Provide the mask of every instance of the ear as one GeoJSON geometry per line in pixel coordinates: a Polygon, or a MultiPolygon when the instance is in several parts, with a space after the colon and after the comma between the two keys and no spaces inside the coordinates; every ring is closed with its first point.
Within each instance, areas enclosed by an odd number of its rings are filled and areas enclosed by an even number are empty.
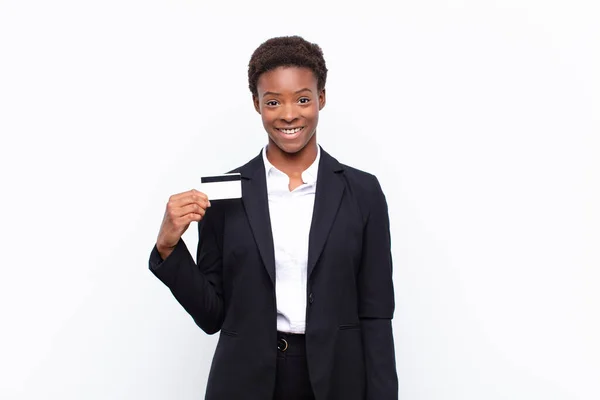
{"type": "Polygon", "coordinates": [[[326,103],[326,93],[325,88],[320,91],[318,96],[319,102],[319,110],[322,110],[324,107],[326,103]]]}
{"type": "Polygon", "coordinates": [[[254,107],[257,113],[261,114],[259,102],[259,99],[255,96],[254,95],[252,96],[253,100],[254,107]]]}

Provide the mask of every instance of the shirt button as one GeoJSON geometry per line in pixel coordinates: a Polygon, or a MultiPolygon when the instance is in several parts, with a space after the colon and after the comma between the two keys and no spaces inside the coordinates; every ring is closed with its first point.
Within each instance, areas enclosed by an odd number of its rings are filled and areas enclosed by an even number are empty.
{"type": "Polygon", "coordinates": [[[314,300],[314,297],[312,291],[309,295],[308,299],[310,304],[312,304],[314,300]]]}

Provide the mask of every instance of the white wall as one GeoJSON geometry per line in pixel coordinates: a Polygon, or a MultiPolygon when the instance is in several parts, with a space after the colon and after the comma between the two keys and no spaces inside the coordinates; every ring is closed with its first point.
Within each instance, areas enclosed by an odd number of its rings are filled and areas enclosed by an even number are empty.
{"type": "MultiPolygon", "coordinates": [[[[377,174],[390,202],[397,306],[394,322],[401,400],[590,400],[600,398],[600,271],[600,47],[599,8],[596,0],[547,1],[537,0],[424,0],[393,3],[249,2],[216,5],[192,0],[150,1],[0,1],[0,111],[2,195],[0,200],[2,257],[0,281],[0,399],[201,399],[216,338],[203,334],[160,282],[147,269],[147,257],[156,237],[168,195],[196,187],[201,175],[229,170],[257,154],[266,137],[247,90],[246,69],[252,50],[268,37],[296,33],[322,45],[330,70],[327,105],[321,115],[319,142],[341,161],[377,174]]],[[[195,249],[195,225],[183,238],[195,249]]]]}

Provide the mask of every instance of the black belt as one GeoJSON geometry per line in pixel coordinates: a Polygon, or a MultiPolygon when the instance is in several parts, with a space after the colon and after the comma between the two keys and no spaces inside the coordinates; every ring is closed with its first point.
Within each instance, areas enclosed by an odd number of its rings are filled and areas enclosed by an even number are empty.
{"type": "Polygon", "coordinates": [[[298,356],[306,356],[305,338],[305,334],[295,334],[282,332],[278,332],[277,335],[278,336],[277,345],[278,351],[287,355],[298,356]]]}

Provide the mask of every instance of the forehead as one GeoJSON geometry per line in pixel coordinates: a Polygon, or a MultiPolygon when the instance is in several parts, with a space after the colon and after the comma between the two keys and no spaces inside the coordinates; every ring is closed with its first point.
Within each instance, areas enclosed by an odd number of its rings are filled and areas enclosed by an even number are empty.
{"type": "Polygon", "coordinates": [[[285,93],[293,93],[299,90],[306,88],[316,92],[317,90],[317,80],[312,70],[308,68],[300,67],[288,67],[282,66],[264,73],[260,75],[257,84],[259,95],[266,92],[285,93]]]}

